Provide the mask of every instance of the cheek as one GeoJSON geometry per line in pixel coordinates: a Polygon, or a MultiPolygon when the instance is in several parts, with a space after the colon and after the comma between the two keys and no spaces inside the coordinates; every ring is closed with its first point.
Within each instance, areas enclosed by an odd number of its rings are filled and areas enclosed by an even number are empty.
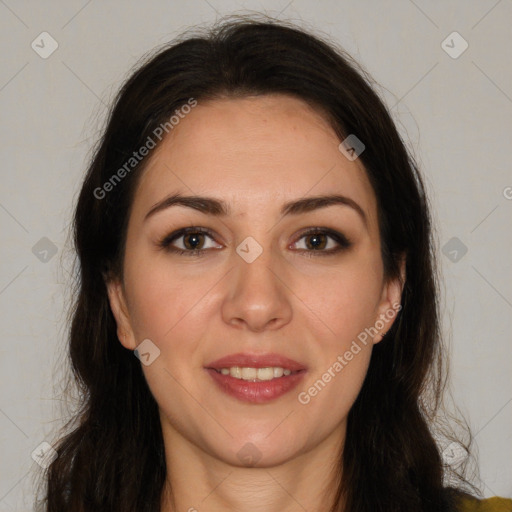
{"type": "Polygon", "coordinates": [[[307,307],[303,309],[306,314],[310,310],[309,316],[312,321],[319,320],[325,335],[321,339],[335,346],[337,350],[343,349],[346,342],[355,338],[361,332],[373,325],[376,319],[376,313],[381,294],[381,287],[382,277],[379,273],[379,263],[367,257],[367,259],[355,257],[342,263],[338,267],[325,270],[305,279],[297,277],[294,284],[294,289],[307,307]]]}
{"type": "Polygon", "coordinates": [[[308,408],[309,413],[314,417],[330,418],[326,423],[326,427],[346,416],[357,396],[365,379],[371,355],[373,344],[372,328],[376,319],[376,308],[380,298],[382,277],[379,273],[379,262],[372,258],[354,254],[354,258],[348,259],[335,270],[319,274],[315,278],[301,284],[301,294],[306,298],[307,309],[316,313],[309,315],[308,325],[315,334],[315,364],[307,380],[301,388],[302,395],[298,397],[299,403],[308,408]]]}
{"type": "Polygon", "coordinates": [[[327,423],[334,424],[345,419],[359,393],[366,375],[371,355],[371,346],[360,343],[356,345],[350,344],[338,353],[333,354],[329,362],[317,372],[313,372],[304,384],[298,394],[298,402],[308,410],[308,414],[320,418],[324,418],[327,423]]]}
{"type": "Polygon", "coordinates": [[[177,266],[164,257],[160,258],[154,257],[145,264],[139,261],[126,266],[125,278],[128,295],[131,299],[129,304],[133,330],[139,342],[148,337],[163,351],[172,346],[174,356],[179,358],[182,353],[194,351],[203,334],[203,328],[210,302],[209,292],[220,278],[216,273],[194,271],[192,267],[184,269],[177,266]],[[179,343],[172,342],[180,339],[179,343]]]}
{"type": "Polygon", "coordinates": [[[326,435],[339,424],[344,422],[361,389],[366,376],[372,351],[372,335],[369,329],[373,324],[373,300],[369,298],[369,292],[372,288],[371,283],[364,284],[358,272],[351,275],[344,275],[343,283],[331,279],[331,285],[338,287],[336,291],[329,294],[317,292],[311,298],[315,304],[310,307],[319,311],[322,321],[317,328],[312,356],[314,363],[309,375],[298,393],[297,400],[309,420],[318,425],[318,436],[326,435]]]}

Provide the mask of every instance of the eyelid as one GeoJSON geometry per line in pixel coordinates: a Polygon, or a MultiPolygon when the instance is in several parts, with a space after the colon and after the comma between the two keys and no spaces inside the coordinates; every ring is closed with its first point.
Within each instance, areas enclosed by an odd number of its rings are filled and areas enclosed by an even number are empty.
{"type": "MultiPolygon", "coordinates": [[[[214,232],[208,228],[197,226],[188,226],[174,231],[171,233],[165,236],[158,242],[158,246],[162,248],[169,248],[170,244],[176,240],[188,234],[193,233],[197,233],[204,234],[216,242],[214,232]]],[[[193,253],[193,250],[189,250],[185,252],[193,253]]],[[[176,248],[179,252],[182,249],[176,248]]]]}

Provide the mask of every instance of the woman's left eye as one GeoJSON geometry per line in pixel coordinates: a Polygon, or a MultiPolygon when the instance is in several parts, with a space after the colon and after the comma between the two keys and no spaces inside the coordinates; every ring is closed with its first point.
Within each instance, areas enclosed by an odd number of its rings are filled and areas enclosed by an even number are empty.
{"type": "Polygon", "coordinates": [[[332,255],[349,248],[353,244],[343,234],[331,229],[321,228],[310,228],[310,229],[302,233],[298,241],[304,240],[304,247],[297,248],[302,251],[306,251],[303,253],[308,256],[325,256],[332,255]]]}
{"type": "MultiPolygon", "coordinates": [[[[217,247],[213,246],[205,247],[205,241],[208,239],[215,243],[214,235],[208,229],[197,227],[187,227],[174,232],[164,237],[158,244],[159,247],[171,252],[188,256],[203,256],[210,249],[219,249],[223,246],[217,247]],[[181,247],[176,245],[176,241],[180,241],[181,247]]],[[[349,248],[352,244],[343,234],[331,229],[323,228],[310,228],[305,232],[301,233],[300,237],[291,245],[303,244],[303,247],[295,247],[302,253],[308,256],[325,256],[332,255],[349,248]]]]}

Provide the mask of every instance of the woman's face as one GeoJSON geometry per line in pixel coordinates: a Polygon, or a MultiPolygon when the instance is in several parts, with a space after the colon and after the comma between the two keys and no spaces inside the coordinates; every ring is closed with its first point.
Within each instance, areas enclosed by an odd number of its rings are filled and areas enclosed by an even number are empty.
{"type": "Polygon", "coordinates": [[[123,282],[109,282],[109,295],[121,342],[129,349],[139,348],[143,371],[160,410],[165,443],[191,443],[194,449],[233,465],[267,466],[283,462],[334,441],[343,441],[347,415],[363,384],[373,346],[391,326],[402,289],[397,281],[384,282],[375,196],[359,159],[349,160],[338,148],[340,142],[328,123],[313,109],[298,99],[280,95],[254,97],[201,102],[180,120],[152,155],[136,191],[128,224],[123,282]],[[222,203],[226,212],[199,200],[195,208],[164,201],[178,194],[184,198],[198,195],[222,203]],[[341,201],[312,202],[313,197],[341,195],[341,201]],[[187,234],[173,234],[185,227],[196,227],[187,234]],[[248,370],[267,367],[271,370],[248,370]]]}

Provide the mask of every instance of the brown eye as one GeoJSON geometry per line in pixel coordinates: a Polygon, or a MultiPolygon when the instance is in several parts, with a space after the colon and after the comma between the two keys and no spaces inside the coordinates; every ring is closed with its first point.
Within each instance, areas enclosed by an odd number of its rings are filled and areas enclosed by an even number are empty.
{"type": "Polygon", "coordinates": [[[207,229],[198,227],[187,227],[174,232],[168,235],[158,242],[158,246],[170,252],[186,255],[204,255],[208,249],[222,248],[213,243],[215,240],[212,233],[207,229]],[[209,247],[205,246],[208,242],[208,239],[212,240],[209,247]]]}
{"type": "Polygon", "coordinates": [[[205,238],[203,233],[198,232],[196,233],[190,233],[183,236],[184,245],[186,249],[194,250],[202,248],[198,246],[202,246],[205,238]]]}
{"type": "Polygon", "coordinates": [[[308,249],[317,250],[321,249],[325,249],[328,242],[328,237],[322,233],[317,234],[308,235],[304,238],[307,240],[306,245],[308,249]]]}
{"type": "Polygon", "coordinates": [[[303,232],[300,237],[294,245],[300,245],[295,248],[302,252],[307,256],[325,256],[335,254],[349,248],[352,244],[343,234],[333,230],[325,228],[310,228],[307,232],[303,232]],[[301,243],[304,247],[300,247],[301,243]]]}

